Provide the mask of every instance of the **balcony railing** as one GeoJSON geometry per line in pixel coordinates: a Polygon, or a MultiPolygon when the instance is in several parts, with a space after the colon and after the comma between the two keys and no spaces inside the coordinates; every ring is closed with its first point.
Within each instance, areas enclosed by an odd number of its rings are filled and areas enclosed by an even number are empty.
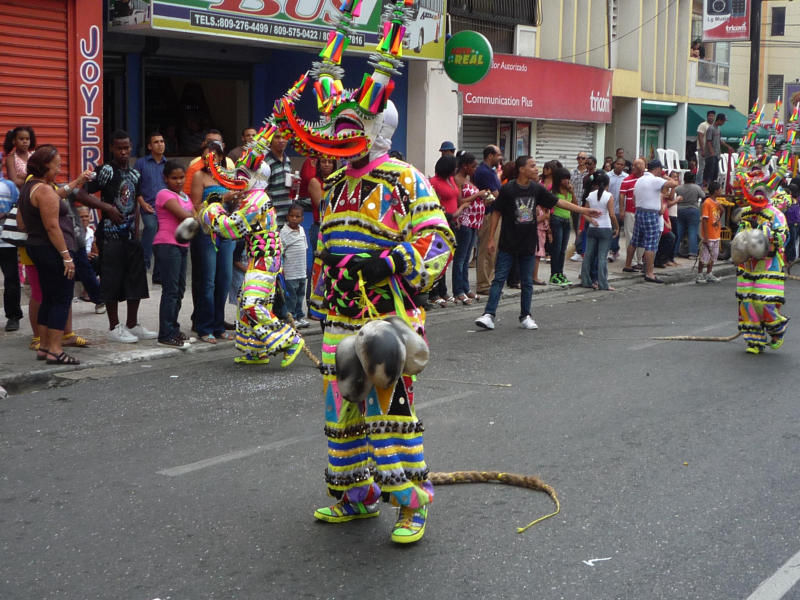
{"type": "Polygon", "coordinates": [[[702,60],[698,60],[697,82],[701,83],[725,86],[729,86],[729,81],[730,65],[702,60]]]}

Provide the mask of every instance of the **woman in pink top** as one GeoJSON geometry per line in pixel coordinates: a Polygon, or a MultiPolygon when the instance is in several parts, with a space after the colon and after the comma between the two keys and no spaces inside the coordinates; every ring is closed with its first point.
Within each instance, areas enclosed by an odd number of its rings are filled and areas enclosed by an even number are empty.
{"type": "Polygon", "coordinates": [[[5,161],[8,178],[13,181],[20,189],[24,183],[27,176],[27,161],[32,154],[36,147],[36,138],[33,129],[27,126],[21,126],[8,131],[4,143],[4,151],[6,155],[5,161]]]}
{"type": "MultiPolygon", "coordinates": [[[[459,228],[456,220],[460,202],[461,192],[453,177],[457,167],[457,161],[455,157],[450,155],[445,155],[438,160],[435,166],[435,176],[429,180],[437,196],[451,228],[455,231],[459,228]]],[[[441,277],[436,283],[431,291],[431,303],[443,308],[449,303],[455,303],[455,298],[448,295],[444,272],[441,277]]]]}
{"type": "Polygon", "coordinates": [[[156,197],[155,206],[158,223],[158,229],[153,242],[153,251],[161,277],[162,292],[159,310],[159,321],[158,344],[182,349],[188,346],[188,339],[180,330],[178,318],[185,289],[188,243],[178,243],[175,238],[176,227],[185,219],[193,217],[191,200],[183,191],[185,176],[185,168],[177,161],[168,161],[164,166],[163,175],[167,188],[159,191],[156,197]]]}

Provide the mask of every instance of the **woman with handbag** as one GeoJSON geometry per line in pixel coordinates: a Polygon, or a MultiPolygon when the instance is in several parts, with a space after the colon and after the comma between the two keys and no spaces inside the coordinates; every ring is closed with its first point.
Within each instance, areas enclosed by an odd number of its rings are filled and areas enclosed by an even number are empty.
{"type": "Polygon", "coordinates": [[[54,188],[55,178],[60,172],[61,158],[56,148],[50,144],[38,148],[29,158],[27,166],[28,178],[23,185],[20,198],[18,220],[27,233],[26,249],[37,270],[42,291],[42,300],[38,313],[38,321],[41,337],[37,358],[51,364],[78,365],[79,361],[62,350],[62,339],[67,322],[73,297],[75,268],[72,253],[76,250],[73,222],[66,202],[54,188]]]}

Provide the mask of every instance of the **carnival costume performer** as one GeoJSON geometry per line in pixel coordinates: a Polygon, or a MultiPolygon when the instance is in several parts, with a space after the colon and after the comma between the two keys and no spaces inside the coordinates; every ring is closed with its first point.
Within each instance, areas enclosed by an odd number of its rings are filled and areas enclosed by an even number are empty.
{"type": "MultiPolygon", "coordinates": [[[[783,343],[789,319],[780,313],[784,301],[784,248],[788,233],[785,217],[774,203],[780,195],[779,186],[789,167],[789,152],[785,150],[779,153],[776,170],[770,175],[765,168],[775,153],[777,123],[773,118],[772,133],[762,156],[753,158],[747,151],[747,142],[754,142],[754,131],[759,126],[760,116],[756,103],[749,116],[748,129],[740,144],[736,175],[736,182],[748,204],[741,213],[737,234],[731,246],[742,253],[736,258],[737,272],[738,327],[746,342],[746,351],[754,355],[763,352],[766,346],[777,350],[783,343]]],[[[778,103],[776,114],[781,109],[778,103]]]]}
{"type": "MultiPolygon", "coordinates": [[[[415,542],[424,535],[428,507],[434,495],[423,453],[423,427],[415,412],[414,378],[407,370],[387,387],[370,384],[363,400],[351,402],[342,397],[336,372],[348,366],[336,362],[344,359],[336,347],[371,321],[397,315],[423,336],[425,312],[419,307],[427,291],[444,272],[452,255],[454,238],[439,203],[425,176],[408,163],[388,157],[392,135],[398,123],[397,111],[388,99],[394,86],[390,77],[398,72],[405,28],[413,2],[406,0],[388,2],[384,12],[383,35],[369,61],[376,71],[364,76],[361,87],[350,93],[343,91],[340,61],[353,17],[358,15],[361,0],[344,0],[339,22],[309,74],[315,79],[314,88],[322,121],[311,125],[295,115],[295,92],[276,102],[275,122],[288,134],[297,151],[310,156],[348,159],[350,165],[332,174],[325,183],[310,305],[310,316],[324,321],[322,360],[328,463],[325,475],[328,492],[339,502],[315,511],[316,519],[336,523],[376,516],[381,498],[399,507],[399,517],[393,529],[392,540],[399,543],[415,542]]],[[[305,85],[307,75],[292,89],[296,92],[305,85]]]]}
{"type": "Polygon", "coordinates": [[[228,171],[216,163],[214,153],[208,153],[207,159],[214,178],[225,187],[239,192],[232,195],[234,203],[230,205],[223,200],[229,195],[210,194],[199,215],[202,227],[213,235],[229,239],[245,239],[248,265],[238,297],[235,345],[244,354],[234,360],[239,363],[252,364],[267,364],[270,356],[283,351],[282,367],[289,367],[303,349],[305,342],[290,324],[282,322],[272,313],[272,306],[281,269],[281,244],[275,211],[266,192],[270,171],[263,159],[275,130],[274,126],[267,123],[247,146],[233,171],[228,171]]]}

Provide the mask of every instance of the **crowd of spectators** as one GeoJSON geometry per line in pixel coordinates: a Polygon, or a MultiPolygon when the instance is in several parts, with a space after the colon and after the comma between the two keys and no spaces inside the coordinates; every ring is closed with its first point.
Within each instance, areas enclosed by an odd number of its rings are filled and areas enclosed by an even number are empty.
{"type": "MultiPolygon", "coordinates": [[[[189,262],[192,285],[191,329],[205,344],[233,338],[234,325],[225,320],[225,302],[235,302],[245,269],[244,246],[200,231],[188,244],[175,239],[179,222],[196,214],[212,194],[234,203],[236,194],[222,187],[209,172],[207,156],[231,170],[257,131],[249,126],[242,131],[240,145],[227,154],[221,132],[210,128],[202,137],[201,154],[186,164],[165,158],[166,136],[154,131],[146,139],[147,152],[133,162],[129,134],[118,130],[109,137],[109,155],[96,172],[90,168],[68,184],[59,186],[60,160],[57,147],[38,144],[32,127],[17,127],[7,133],[4,146],[6,178],[0,177],[0,220],[18,205],[18,226],[28,234],[21,248],[0,240],[0,264],[3,273],[6,331],[17,331],[22,320],[21,282],[30,284],[31,345],[40,360],[74,365],[79,361],[64,352],[63,346],[85,346],[90,342],[71,330],[71,308],[75,280],[82,284],[80,299],[94,303],[97,314],[107,314],[110,341],[124,343],[157,338],[159,344],[183,349],[196,340],[182,331],[179,321],[189,262]],[[149,298],[148,272],[154,285],[161,285],[158,331],[150,331],[139,320],[140,303],[149,298]],[[126,320],[120,320],[118,303],[127,303],[126,320]]],[[[574,286],[564,273],[565,260],[581,262],[580,286],[609,291],[608,264],[619,259],[621,235],[627,238],[624,272],[641,274],[647,282],[663,283],[654,270],[674,266],[677,255],[697,258],[697,283],[711,283],[720,245],[720,188],[713,173],[722,116],[711,112],[699,132],[701,165],[690,163],[687,173],[665,173],[659,160],[627,159],[621,147],[597,169],[597,159],[586,152],[577,153],[575,169],[569,170],[556,159],[540,165],[528,155],[504,163],[501,148],[490,143],[479,158],[445,141],[430,181],[457,239],[449,290],[445,275],[435,283],[426,306],[471,305],[488,295],[486,310],[476,324],[492,330],[497,303],[504,286],[522,288],[520,323],[526,329],[536,329],[530,309],[533,285],[574,286]],[[472,265],[476,268],[474,290],[469,277],[472,265]],[[549,263],[549,276],[540,273],[549,263]]],[[[298,328],[309,326],[304,309],[326,178],[339,168],[335,160],[306,159],[299,173],[293,172],[284,137],[274,137],[266,160],[271,173],[267,190],[277,214],[284,251],[282,292],[275,297],[274,312],[281,318],[292,318],[298,328]]],[[[800,180],[787,187],[794,201],[786,205],[790,233],[786,259],[796,259],[800,224],[800,180]]]]}

